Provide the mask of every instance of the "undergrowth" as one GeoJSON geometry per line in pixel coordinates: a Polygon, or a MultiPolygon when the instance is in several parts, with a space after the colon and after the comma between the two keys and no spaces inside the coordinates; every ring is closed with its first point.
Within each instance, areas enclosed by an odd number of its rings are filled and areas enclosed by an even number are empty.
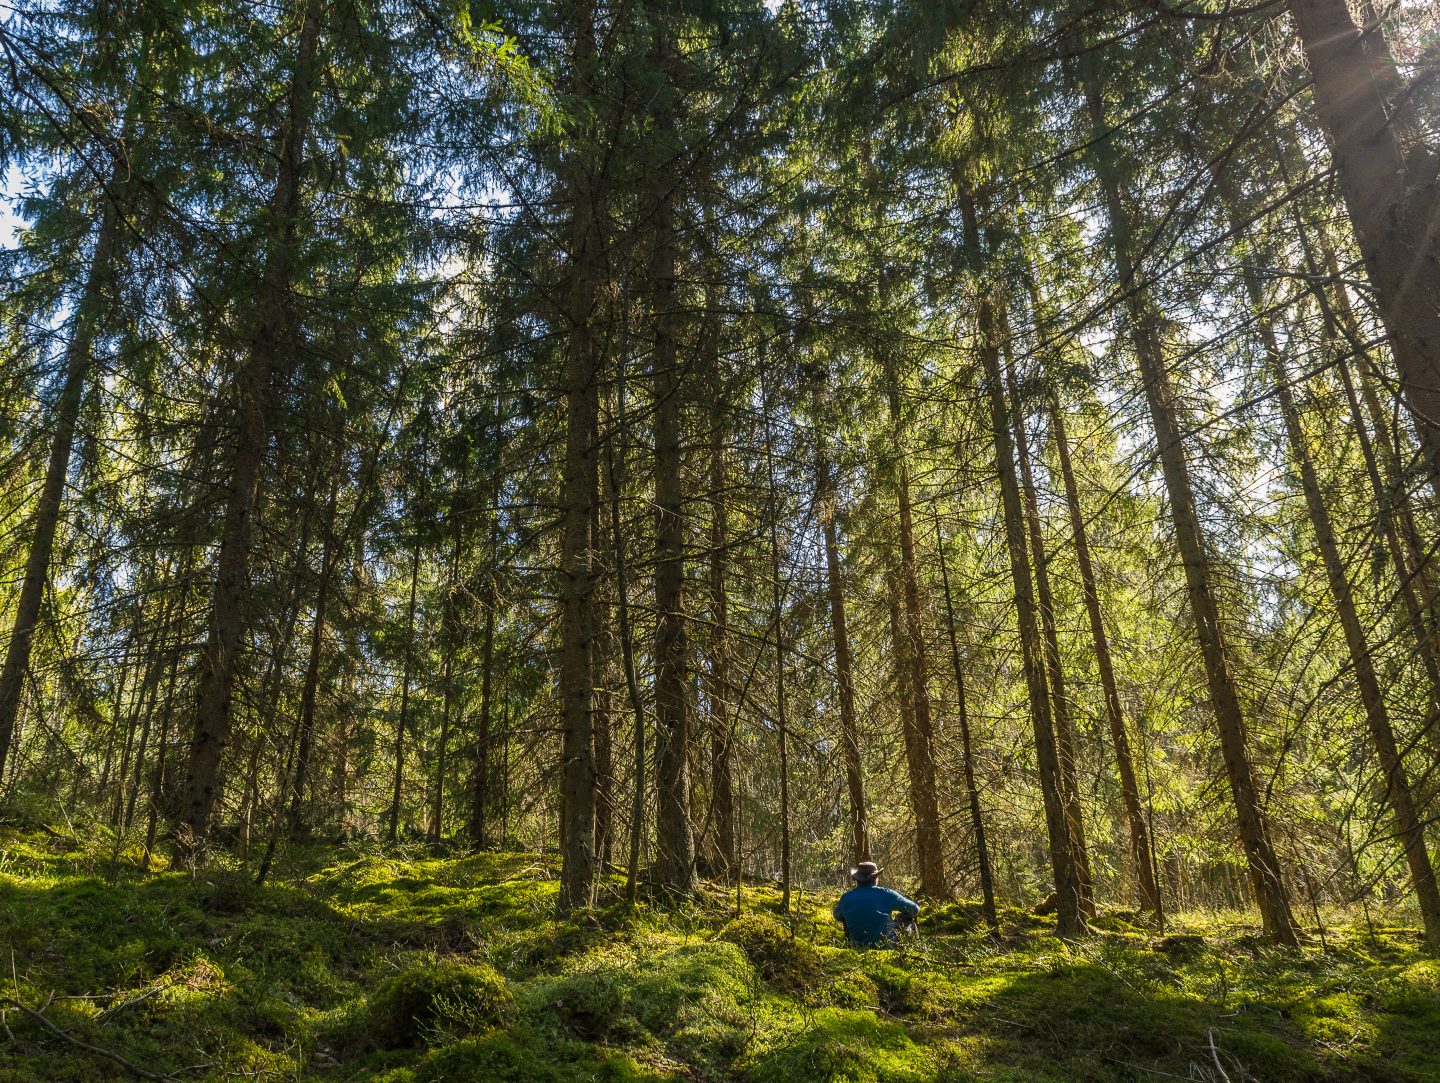
{"type": "Polygon", "coordinates": [[[1440,962],[1422,955],[1414,930],[1342,924],[1295,952],[1265,947],[1239,915],[1189,915],[1161,936],[1120,911],[1101,916],[1094,935],[1068,945],[1053,937],[1049,920],[1018,908],[1004,913],[1000,942],[989,939],[972,903],[927,909],[920,938],[898,950],[855,952],[842,947],[822,896],[787,919],[770,887],[746,887],[744,914],[735,916],[733,895],[705,894],[687,904],[611,904],[566,922],[555,918],[557,859],[528,853],[439,858],[418,851],[296,850],[285,856],[278,878],[260,889],[238,868],[143,872],[132,856],[63,833],[0,835],[0,1082],[121,1080],[141,1071],[173,1079],[382,1080],[392,1083],[673,1080],[820,1081],[1110,1081],[1169,1078],[1287,1083],[1440,1080],[1440,962]]]}

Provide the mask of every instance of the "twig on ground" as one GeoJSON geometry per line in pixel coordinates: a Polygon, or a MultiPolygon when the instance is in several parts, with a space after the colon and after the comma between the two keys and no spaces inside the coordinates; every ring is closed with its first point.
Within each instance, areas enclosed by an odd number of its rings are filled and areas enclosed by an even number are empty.
{"type": "Polygon", "coordinates": [[[136,1064],[120,1054],[77,1038],[58,1026],[41,1012],[34,1010],[13,997],[2,997],[0,1003],[13,1007],[39,1024],[51,1034],[79,1048],[112,1061],[139,1078],[166,1083],[173,1083],[173,1076],[153,1072],[136,1064]]]}
{"type": "Polygon", "coordinates": [[[1207,1029],[1208,1046],[1212,1061],[1222,1083],[1231,1083],[1230,1078],[1221,1064],[1214,1038],[1213,1029],[1207,1029]]]}

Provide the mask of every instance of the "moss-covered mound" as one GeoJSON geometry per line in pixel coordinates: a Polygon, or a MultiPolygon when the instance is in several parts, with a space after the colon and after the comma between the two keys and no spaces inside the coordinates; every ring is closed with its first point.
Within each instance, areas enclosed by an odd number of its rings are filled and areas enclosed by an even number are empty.
{"type": "Polygon", "coordinates": [[[445,1039],[484,1031],[505,1021],[512,1001],[504,979],[490,967],[431,957],[384,980],[369,999],[367,1017],[371,1037],[380,1048],[391,1049],[443,1043],[445,1039]]]}

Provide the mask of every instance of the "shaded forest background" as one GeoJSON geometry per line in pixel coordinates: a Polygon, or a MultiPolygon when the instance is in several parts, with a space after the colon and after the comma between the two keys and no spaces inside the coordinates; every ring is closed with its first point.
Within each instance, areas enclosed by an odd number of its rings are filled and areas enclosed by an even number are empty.
{"type": "Polygon", "coordinates": [[[1274,940],[1340,903],[1413,916],[1440,947],[1434,855],[1440,677],[1436,501],[1440,486],[1440,41],[1434,9],[1408,0],[1100,3],[400,2],[168,3],[17,0],[0,9],[0,150],[20,223],[0,274],[0,796],[10,820],[104,824],[117,854],[194,864],[228,850],[260,878],[292,839],[424,839],[440,847],[559,850],[562,909],[590,906],[608,866],[640,886],[686,894],[698,879],[774,878],[783,891],[825,884],[863,855],[927,898],[1053,899],[1061,934],[1081,932],[1098,899],[1144,912],[1253,905],[1274,940]]]}

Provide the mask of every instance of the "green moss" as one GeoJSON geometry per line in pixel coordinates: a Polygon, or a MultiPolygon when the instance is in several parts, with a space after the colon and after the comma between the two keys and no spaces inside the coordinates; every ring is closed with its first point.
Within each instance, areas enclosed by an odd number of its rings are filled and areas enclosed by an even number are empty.
{"type": "Polygon", "coordinates": [[[737,946],[768,981],[782,991],[802,995],[819,982],[823,973],[823,965],[819,954],[814,946],[796,937],[793,930],[771,917],[756,912],[739,916],[720,931],[720,938],[737,946]]]}
{"type": "MultiPolygon", "coordinates": [[[[1333,924],[1324,950],[1274,951],[1255,940],[1243,914],[1212,913],[1171,919],[1169,945],[1128,914],[1097,921],[1097,935],[1069,945],[1053,938],[1053,920],[1014,908],[1003,910],[1004,942],[992,943],[972,902],[927,910],[923,937],[898,951],[859,952],[840,947],[824,898],[806,894],[781,921],[777,892],[747,885],[748,914],[732,921],[733,894],[598,910],[570,921],[554,917],[557,864],[552,856],[492,853],[439,859],[418,848],[365,853],[302,845],[288,849],[265,887],[225,860],[195,877],[112,862],[113,837],[0,836],[0,942],[14,951],[19,995],[81,1039],[119,1052],[151,1070],[196,1078],[388,1079],[395,1083],[482,1079],[572,1083],[595,1080],[902,1080],[1104,1083],[1211,1072],[1216,1057],[1232,1077],[1294,1083],[1426,1083],[1440,1076],[1440,961],[1423,957],[1414,930],[1333,924]]],[[[121,1071],[11,1012],[0,1080],[110,1081],[121,1071]]]]}
{"type": "Polygon", "coordinates": [[[638,952],[612,952],[584,959],[571,974],[539,985],[540,999],[557,1018],[567,1034],[584,1040],[643,1047],[665,1047],[674,1054],[714,1067],[725,1064],[743,1050],[747,1007],[755,996],[755,973],[742,953],[732,943],[714,942],[665,946],[657,942],[638,952]]]}
{"type": "Polygon", "coordinates": [[[638,1083],[674,1078],[671,1074],[647,1068],[625,1053],[590,1044],[567,1042],[540,1044],[532,1035],[497,1032],[483,1037],[462,1040],[430,1054],[415,1072],[415,1083],[591,1083],[638,1083]]]}
{"type": "Polygon", "coordinates": [[[369,1000],[368,1023],[373,1040],[380,1048],[401,1048],[433,1044],[440,1035],[466,1034],[501,1023],[510,1011],[511,996],[503,978],[488,966],[467,964],[452,960],[428,959],[383,981],[369,1000]]]}
{"type": "Polygon", "coordinates": [[[917,1045],[899,1023],[880,1020],[870,1012],[823,1008],[800,1032],[781,1036],[747,1066],[744,1077],[756,1083],[898,1083],[933,1081],[937,1064],[932,1053],[917,1045]]]}

